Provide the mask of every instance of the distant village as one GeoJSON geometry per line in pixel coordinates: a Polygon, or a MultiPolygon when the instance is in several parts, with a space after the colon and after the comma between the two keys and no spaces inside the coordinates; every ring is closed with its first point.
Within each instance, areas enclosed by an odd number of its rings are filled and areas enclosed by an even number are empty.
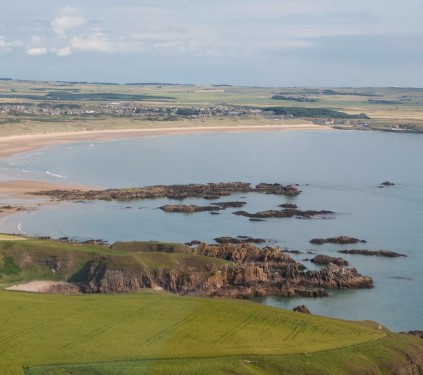
{"type": "Polygon", "coordinates": [[[133,102],[111,102],[106,104],[102,104],[98,106],[85,106],[74,104],[56,104],[8,103],[0,104],[0,113],[22,115],[66,116],[101,116],[105,115],[112,116],[135,117],[158,118],[169,119],[182,117],[187,118],[222,116],[238,117],[243,116],[260,116],[272,118],[293,118],[293,116],[283,116],[275,115],[270,112],[255,108],[238,107],[222,104],[217,105],[210,107],[195,107],[191,108],[171,106],[173,107],[144,105],[133,102]]]}
{"type": "MultiPolygon", "coordinates": [[[[142,118],[146,120],[157,120],[170,121],[182,118],[238,117],[259,117],[273,120],[290,119],[294,119],[296,116],[290,115],[278,114],[270,110],[264,110],[259,108],[255,108],[222,104],[209,107],[186,107],[166,106],[144,105],[134,102],[111,102],[109,103],[103,103],[96,106],[91,105],[68,104],[64,103],[58,104],[42,103],[38,104],[30,103],[0,103],[0,114],[14,115],[18,117],[33,116],[37,116],[44,117],[48,116],[91,117],[108,116],[125,117],[135,117],[142,118]]],[[[360,130],[368,130],[373,129],[372,124],[369,120],[318,118],[309,118],[308,120],[315,124],[322,125],[329,125],[334,127],[359,129],[360,130]]],[[[411,131],[414,129],[408,125],[393,125],[384,129],[391,131],[411,131]]]]}

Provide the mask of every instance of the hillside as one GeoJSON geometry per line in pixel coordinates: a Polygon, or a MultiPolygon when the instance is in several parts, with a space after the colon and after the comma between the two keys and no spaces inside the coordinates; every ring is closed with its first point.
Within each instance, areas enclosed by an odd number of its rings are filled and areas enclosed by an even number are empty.
{"type": "MultiPolygon", "coordinates": [[[[311,373],[316,374],[407,374],[421,374],[423,367],[423,340],[414,337],[392,333],[373,322],[347,322],[272,308],[245,301],[181,296],[151,289],[142,289],[137,292],[124,294],[85,294],[72,296],[0,291],[0,373],[40,375],[69,374],[279,374],[311,373]]],[[[230,267],[233,263],[222,259],[189,254],[179,245],[152,243],[143,243],[141,250],[138,243],[119,243],[111,249],[101,245],[89,245],[0,235],[0,287],[30,280],[66,280],[76,282],[83,280],[89,261],[102,258],[103,265],[113,265],[115,271],[120,267],[163,272],[167,269],[184,272],[188,269],[209,270],[214,267],[230,267]]],[[[215,246],[209,250],[219,249],[215,246]]]]}
{"type": "Polygon", "coordinates": [[[161,293],[148,292],[120,296],[90,295],[69,297],[10,292],[0,292],[1,311],[0,350],[0,373],[21,375],[23,366],[26,374],[126,374],[153,373],[194,374],[199,372],[209,374],[225,373],[246,374],[301,373],[305,372],[327,374],[333,373],[368,374],[391,373],[396,368],[405,370],[410,361],[422,360],[423,344],[419,339],[377,330],[377,324],[370,323],[363,325],[275,309],[247,302],[173,296],[161,293]]]}

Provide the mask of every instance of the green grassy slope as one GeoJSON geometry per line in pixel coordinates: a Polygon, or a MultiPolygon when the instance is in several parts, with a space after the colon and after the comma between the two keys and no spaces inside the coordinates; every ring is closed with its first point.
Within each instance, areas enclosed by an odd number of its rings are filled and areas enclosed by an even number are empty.
{"type": "MultiPolygon", "coordinates": [[[[316,352],[355,347],[358,355],[364,355],[363,351],[356,348],[365,343],[377,347],[378,340],[392,340],[389,334],[372,327],[275,309],[247,302],[183,297],[149,292],[120,296],[90,295],[69,297],[10,292],[0,292],[0,369],[30,367],[45,365],[93,363],[118,361],[178,359],[183,362],[209,357],[215,358],[215,365],[220,366],[219,358],[223,356],[223,366],[229,360],[227,356],[255,356],[263,362],[265,356],[284,355],[299,355],[306,358],[316,352]]],[[[270,367],[277,366],[277,358],[270,358],[270,367]]]]}

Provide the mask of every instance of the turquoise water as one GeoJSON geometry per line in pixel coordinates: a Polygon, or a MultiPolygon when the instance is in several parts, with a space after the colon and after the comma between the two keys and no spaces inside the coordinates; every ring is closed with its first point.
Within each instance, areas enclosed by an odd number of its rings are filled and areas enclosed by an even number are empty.
{"type": "MultiPolygon", "coordinates": [[[[239,200],[248,202],[244,210],[251,212],[272,209],[284,202],[296,203],[301,209],[331,210],[337,213],[335,219],[323,220],[273,219],[262,222],[251,222],[246,218],[233,215],[234,209],[228,209],[215,216],[206,212],[194,214],[167,214],[156,208],[165,204],[179,202],[167,199],[142,201],[66,203],[33,212],[15,215],[0,222],[1,230],[15,233],[19,231],[33,235],[68,236],[78,239],[101,238],[112,242],[118,240],[153,240],[187,242],[193,239],[212,242],[214,237],[245,235],[264,238],[284,248],[308,251],[335,256],[338,250],[352,248],[386,249],[408,254],[407,258],[383,258],[342,255],[352,266],[375,279],[375,288],[370,290],[343,290],[332,292],[329,298],[309,299],[286,299],[269,297],[255,300],[268,305],[289,308],[305,303],[313,313],[353,320],[376,320],[394,330],[423,329],[423,273],[423,231],[423,137],[419,135],[368,132],[310,131],[306,132],[262,132],[165,136],[48,147],[37,151],[0,159],[0,171],[3,176],[18,176],[25,179],[34,178],[57,182],[105,187],[120,187],[183,183],[228,181],[298,183],[303,194],[293,198],[258,194],[236,195],[221,199],[228,201],[239,200]],[[311,238],[347,235],[367,240],[367,244],[344,246],[333,245],[313,246],[308,242],[311,238]],[[387,179],[397,185],[381,189],[376,186],[387,179]]],[[[211,202],[198,199],[188,199],[184,203],[207,204],[211,202]]],[[[294,258],[301,260],[311,255],[301,254],[294,258]]],[[[311,262],[305,262],[306,267],[313,268],[311,262]]]]}

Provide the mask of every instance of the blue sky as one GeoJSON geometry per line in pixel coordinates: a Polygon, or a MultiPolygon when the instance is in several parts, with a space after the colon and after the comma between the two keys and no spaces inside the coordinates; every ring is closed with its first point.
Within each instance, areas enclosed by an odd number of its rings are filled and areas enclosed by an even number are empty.
{"type": "Polygon", "coordinates": [[[13,2],[5,0],[0,15],[0,76],[22,79],[119,82],[155,82],[276,86],[398,86],[423,87],[423,0],[212,0],[118,0],[17,0],[13,2]]]}

